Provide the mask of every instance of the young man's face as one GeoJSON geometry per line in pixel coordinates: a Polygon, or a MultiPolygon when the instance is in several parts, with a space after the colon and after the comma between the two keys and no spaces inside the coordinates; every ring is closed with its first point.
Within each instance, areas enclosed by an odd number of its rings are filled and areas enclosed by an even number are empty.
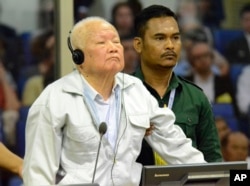
{"type": "Polygon", "coordinates": [[[137,52],[141,55],[141,62],[148,66],[154,66],[154,68],[171,68],[175,66],[179,58],[181,49],[181,42],[180,33],[178,25],[176,21],[173,17],[161,17],[159,18],[154,18],[148,21],[146,27],[145,33],[143,38],[138,39],[137,42],[138,46],[136,48],[137,52]]]}

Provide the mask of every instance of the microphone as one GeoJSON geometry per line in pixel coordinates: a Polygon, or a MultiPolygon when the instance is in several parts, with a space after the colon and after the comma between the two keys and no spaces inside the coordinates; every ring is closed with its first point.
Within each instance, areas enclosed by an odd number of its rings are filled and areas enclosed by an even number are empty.
{"type": "Polygon", "coordinates": [[[103,122],[99,125],[99,129],[100,139],[97,153],[95,165],[93,174],[92,183],[94,183],[95,176],[96,170],[97,165],[98,161],[100,148],[103,135],[106,133],[107,129],[107,124],[104,122],[103,122]]]}
{"type": "MultiPolygon", "coordinates": [[[[107,129],[107,124],[104,122],[102,122],[99,127],[99,132],[101,136],[101,138],[102,140],[102,136],[106,133],[107,129]]],[[[101,141],[101,140],[100,140],[100,141],[101,141]]]]}

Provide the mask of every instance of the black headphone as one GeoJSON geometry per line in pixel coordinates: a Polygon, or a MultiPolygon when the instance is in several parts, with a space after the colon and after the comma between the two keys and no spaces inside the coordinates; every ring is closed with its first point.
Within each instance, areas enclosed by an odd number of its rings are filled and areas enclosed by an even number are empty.
{"type": "Polygon", "coordinates": [[[67,41],[68,47],[72,55],[72,58],[75,64],[79,65],[83,63],[84,61],[84,53],[79,49],[75,49],[75,51],[72,47],[70,39],[70,36],[68,36],[67,41]]]}

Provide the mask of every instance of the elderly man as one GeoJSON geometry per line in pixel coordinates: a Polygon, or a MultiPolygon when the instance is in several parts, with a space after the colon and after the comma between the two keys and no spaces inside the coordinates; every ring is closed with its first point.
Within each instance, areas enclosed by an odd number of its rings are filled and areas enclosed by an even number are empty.
{"type": "Polygon", "coordinates": [[[134,186],[139,185],[142,166],[135,161],[140,152],[142,139],[145,138],[155,151],[159,153],[169,164],[194,163],[201,163],[205,162],[203,154],[199,151],[192,147],[191,140],[187,138],[179,127],[174,125],[175,117],[171,110],[167,108],[159,108],[157,102],[146,89],[140,80],[134,77],[120,72],[124,66],[123,48],[117,31],[110,23],[99,17],[89,17],[75,24],[68,40],[68,45],[77,69],[71,73],[49,85],[38,98],[31,107],[28,115],[26,133],[26,149],[24,161],[24,186],[56,184],[58,180],[59,185],[67,184],[86,183],[96,182],[101,186],[120,185],[127,185],[134,186]],[[151,135],[145,137],[146,129],[150,127],[150,123],[154,123],[154,129],[151,135]],[[58,171],[63,173],[60,179],[56,180],[58,171]],[[107,126],[107,132],[105,126],[105,122],[107,126]]]}

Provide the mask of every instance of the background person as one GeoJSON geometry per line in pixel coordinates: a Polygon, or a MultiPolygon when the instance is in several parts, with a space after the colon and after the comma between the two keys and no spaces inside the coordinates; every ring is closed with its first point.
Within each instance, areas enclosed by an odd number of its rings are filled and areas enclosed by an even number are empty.
{"type": "Polygon", "coordinates": [[[220,116],[219,116],[215,117],[216,129],[217,127],[217,129],[220,141],[229,133],[230,133],[232,129],[228,126],[228,124],[224,118],[220,116]]]}
{"type": "Polygon", "coordinates": [[[244,116],[247,116],[250,112],[250,95],[249,97],[250,89],[250,84],[249,80],[250,76],[250,64],[245,67],[244,68],[241,74],[239,75],[237,83],[236,96],[238,106],[240,114],[244,116]]]}
{"type": "Polygon", "coordinates": [[[22,94],[22,105],[27,107],[31,106],[36,99],[47,85],[51,83],[55,80],[55,73],[54,69],[55,59],[55,52],[54,54],[55,46],[55,40],[54,31],[51,29],[47,29],[43,31],[33,39],[32,48],[32,50],[37,61],[37,64],[38,72],[28,77],[25,83],[24,88],[22,94]]]}
{"type": "Polygon", "coordinates": [[[189,63],[191,64],[193,73],[185,78],[192,82],[201,87],[211,103],[223,103],[232,104],[234,108],[234,112],[237,117],[239,116],[238,108],[236,102],[235,91],[231,80],[229,76],[223,76],[216,74],[213,70],[214,58],[213,51],[211,47],[207,42],[201,41],[195,41],[187,50],[187,58],[189,63]]]}
{"type": "Polygon", "coordinates": [[[247,4],[243,5],[241,9],[239,14],[240,18],[240,22],[242,26],[242,28],[243,34],[240,36],[232,40],[226,47],[225,55],[228,60],[231,64],[250,64],[250,3],[245,3],[247,4]]]}
{"type": "Polygon", "coordinates": [[[21,105],[16,92],[13,85],[10,77],[11,77],[10,73],[6,70],[0,58],[0,112],[1,110],[0,116],[3,126],[3,138],[5,143],[8,148],[15,148],[16,142],[16,125],[19,118],[19,109],[21,105]]]}
{"type": "Polygon", "coordinates": [[[139,65],[139,58],[138,54],[135,50],[133,44],[133,40],[134,36],[130,35],[126,36],[121,37],[121,43],[124,49],[124,55],[125,65],[123,71],[124,73],[133,74],[138,67],[139,65]]]}
{"type": "Polygon", "coordinates": [[[125,2],[118,2],[113,5],[112,10],[111,19],[111,23],[114,25],[118,32],[120,37],[122,37],[128,35],[134,34],[134,29],[133,31],[134,25],[134,13],[131,3],[125,2]]]}
{"type": "Polygon", "coordinates": [[[198,27],[196,28],[187,30],[182,32],[183,33],[181,38],[182,40],[182,49],[180,58],[177,65],[174,69],[174,72],[178,75],[184,77],[192,74],[192,67],[188,61],[187,56],[187,51],[191,46],[192,48],[193,43],[200,42],[200,41],[207,42],[210,46],[212,50],[213,59],[213,63],[212,68],[213,72],[221,76],[229,76],[230,74],[230,67],[228,62],[225,57],[221,54],[219,52],[215,47],[213,47],[212,41],[209,41],[209,38],[205,32],[205,31],[198,27]]]}
{"type": "MultiPolygon", "coordinates": [[[[229,133],[222,139],[221,144],[223,157],[224,161],[247,161],[247,160],[249,153],[249,140],[245,134],[239,131],[234,131],[236,132],[231,132],[229,133]]],[[[248,169],[250,168],[248,164],[248,169]]]]}

